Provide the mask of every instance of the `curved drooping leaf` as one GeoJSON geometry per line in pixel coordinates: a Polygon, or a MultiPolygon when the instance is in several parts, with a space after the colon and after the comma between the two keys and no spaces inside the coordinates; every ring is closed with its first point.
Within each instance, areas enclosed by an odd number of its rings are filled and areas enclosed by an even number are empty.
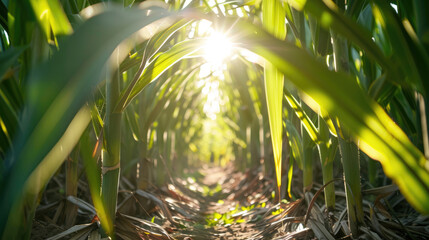
{"type": "Polygon", "coordinates": [[[390,73],[390,77],[397,83],[403,83],[403,79],[399,77],[399,69],[385,56],[381,50],[372,39],[369,31],[367,31],[361,26],[351,19],[340,13],[336,4],[332,1],[310,0],[298,1],[300,0],[289,0],[289,3],[298,10],[305,10],[318,20],[322,27],[326,28],[330,28],[347,38],[351,42],[355,44],[366,52],[370,57],[376,61],[385,69],[390,73]]]}
{"type": "Polygon", "coordinates": [[[287,78],[319,104],[330,114],[339,118],[342,123],[346,126],[356,139],[361,149],[373,158],[381,162],[386,174],[395,181],[406,198],[418,211],[429,213],[429,173],[429,168],[423,155],[411,142],[405,134],[376,102],[363,92],[352,77],[342,72],[332,72],[324,65],[316,60],[306,51],[286,42],[277,39],[261,29],[247,22],[227,19],[225,21],[234,21],[234,26],[232,31],[241,37],[242,47],[249,49],[267,59],[282,72],[287,78]]]}
{"type": "MultiPolygon", "coordinates": [[[[151,110],[147,115],[145,120],[147,120],[143,123],[144,129],[150,128],[149,127],[159,116],[164,109],[167,102],[172,101],[174,101],[173,97],[175,97],[174,93],[177,92],[178,88],[176,87],[172,87],[168,93],[155,101],[154,100],[155,104],[151,110]]],[[[183,75],[178,77],[180,78],[176,79],[175,78],[175,83],[181,83],[185,82],[195,74],[195,72],[193,71],[188,73],[188,75],[183,75]]]]}
{"type": "MultiPolygon", "coordinates": [[[[191,21],[187,19],[181,19],[175,23],[170,27],[166,30],[161,32],[148,41],[147,45],[144,48],[144,50],[139,50],[143,52],[143,56],[137,52],[130,56],[126,58],[120,67],[121,71],[125,71],[135,65],[140,64],[139,68],[135,74],[133,80],[129,84],[125,91],[120,95],[122,96],[118,104],[117,102],[118,107],[122,107],[122,109],[116,111],[123,111],[125,107],[124,104],[127,105],[130,103],[124,103],[130,96],[131,93],[134,89],[136,84],[142,85],[141,82],[142,73],[152,66],[148,66],[148,62],[154,63],[154,57],[159,55],[158,53],[162,47],[164,47],[168,40],[179,30],[183,27],[190,23],[191,21]]],[[[142,90],[148,83],[144,83],[143,87],[139,86],[137,87],[142,90]]],[[[162,74],[165,71],[161,71],[162,74]]]]}
{"type": "Polygon", "coordinates": [[[156,79],[163,73],[176,63],[182,59],[194,53],[200,49],[203,44],[202,40],[196,39],[198,40],[192,40],[184,41],[174,45],[172,48],[165,52],[160,54],[150,63],[146,66],[141,75],[137,81],[134,85],[128,86],[132,89],[127,89],[122,96],[116,107],[116,111],[123,111],[126,107],[134,98],[138,94],[142,91],[147,84],[156,79]]]}
{"type": "Polygon", "coordinates": [[[429,86],[428,81],[425,81],[429,73],[429,56],[422,44],[417,37],[411,24],[407,19],[401,21],[391,6],[386,1],[374,0],[372,5],[372,9],[375,21],[380,24],[380,25],[388,39],[390,44],[395,51],[392,58],[399,63],[398,66],[402,70],[404,78],[407,82],[412,83],[417,90],[422,93],[428,95],[429,86]]]}
{"type": "Polygon", "coordinates": [[[313,122],[295,98],[289,91],[285,90],[285,97],[290,106],[294,111],[297,116],[301,121],[308,134],[314,143],[318,144],[322,141],[320,138],[319,133],[313,122]]]}
{"type": "MultiPolygon", "coordinates": [[[[162,19],[167,22],[156,26],[164,26],[172,23],[172,19],[166,17],[173,16],[167,11],[159,8],[139,9],[135,8],[126,10],[119,8],[112,8],[103,13],[92,18],[83,24],[69,37],[65,40],[60,50],[49,61],[33,72],[29,76],[28,92],[26,104],[27,112],[22,121],[23,130],[21,135],[16,139],[14,147],[15,156],[6,159],[4,171],[1,175],[1,196],[5,196],[0,201],[0,232],[3,232],[11,207],[21,195],[25,182],[31,173],[40,163],[60,138],[75,115],[87,100],[94,88],[102,78],[102,74],[105,70],[105,66],[114,49],[124,40],[142,28],[162,19]]],[[[144,36],[149,37],[160,29],[155,27],[144,36]]]]}
{"type": "Polygon", "coordinates": [[[150,52],[150,56],[148,60],[151,60],[152,57],[159,52],[159,51],[172,36],[178,31],[186,26],[192,22],[188,19],[181,19],[175,23],[169,28],[167,30],[162,32],[149,41],[149,43],[147,47],[151,50],[150,52]]]}

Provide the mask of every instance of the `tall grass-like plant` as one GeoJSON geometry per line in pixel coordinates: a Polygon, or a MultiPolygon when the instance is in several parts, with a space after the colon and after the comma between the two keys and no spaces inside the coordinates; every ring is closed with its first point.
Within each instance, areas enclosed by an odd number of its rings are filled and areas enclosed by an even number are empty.
{"type": "MultiPolygon", "coordinates": [[[[14,155],[9,154],[7,159],[2,163],[6,166],[2,169],[2,196],[9,196],[2,199],[1,206],[3,213],[0,220],[0,231],[4,233],[6,222],[12,207],[21,197],[26,182],[30,175],[53,148],[63,134],[67,134],[66,129],[73,118],[84,103],[100,80],[102,70],[113,50],[121,41],[144,26],[167,16],[166,12],[155,9],[155,13],[151,16],[145,16],[145,10],[132,9],[126,13],[117,9],[113,9],[95,17],[84,24],[62,44],[59,51],[55,53],[50,60],[40,65],[37,70],[34,70],[27,80],[30,84],[27,88],[26,109],[27,113],[21,122],[24,127],[18,137],[15,138],[13,149],[14,155]],[[75,48],[79,46],[90,46],[91,52],[84,48],[76,52],[75,48]],[[95,31],[100,32],[96,37],[87,37],[95,31]],[[69,65],[62,65],[71,58],[75,59],[69,65]],[[123,16],[121,23],[114,20],[122,14],[123,16]],[[105,41],[107,35],[109,40],[105,41]],[[111,21],[115,21],[113,25],[111,21]]],[[[56,159],[64,160],[69,152],[64,151],[55,155],[56,159]]],[[[49,177],[56,170],[55,166],[49,171],[42,174],[49,177]]],[[[79,138],[79,134],[73,135],[74,141],[79,138]]],[[[74,144],[71,141],[68,150],[74,144]]]]}
{"type": "Polygon", "coordinates": [[[310,136],[306,130],[303,123],[302,125],[301,123],[301,133],[302,139],[303,157],[302,161],[303,169],[303,188],[304,192],[307,192],[311,190],[313,185],[313,167],[314,169],[313,160],[313,150],[315,145],[310,136]]]}
{"type": "MultiPolygon", "coordinates": [[[[337,152],[338,146],[338,138],[334,137],[330,132],[326,122],[323,118],[319,116],[318,122],[320,135],[322,140],[317,144],[321,166],[322,170],[323,184],[327,184],[334,179],[334,160],[337,152]]],[[[326,185],[324,192],[326,208],[330,211],[335,210],[335,188],[334,184],[326,185]]]]}
{"type": "MultiPolygon", "coordinates": [[[[341,130],[336,124],[336,131],[340,134],[338,135],[340,152],[344,174],[344,184],[346,195],[349,226],[353,236],[357,236],[358,232],[358,227],[362,224],[364,219],[360,180],[360,168],[359,149],[353,141],[353,139],[349,134],[349,132],[341,127],[341,130]]],[[[336,33],[332,32],[331,34],[332,38],[334,65],[336,71],[342,71],[348,73],[350,68],[349,65],[349,51],[347,41],[336,33]]],[[[337,1],[338,8],[343,11],[345,10],[344,2],[337,1]]]]}
{"type": "MultiPolygon", "coordinates": [[[[219,4],[212,6],[192,2],[186,11],[170,12],[164,3],[145,2],[142,7],[115,7],[89,6],[92,1],[69,1],[64,9],[59,1],[31,1],[20,5],[18,1],[10,1],[6,8],[10,19],[6,22],[1,18],[2,43],[0,77],[1,156],[0,193],[0,233],[4,239],[12,237],[23,223],[31,222],[39,193],[76,144],[92,146],[85,130],[90,120],[89,101],[97,88],[106,98],[106,108],[97,117],[105,116],[103,129],[103,180],[101,192],[93,190],[93,199],[105,232],[112,236],[119,174],[122,116],[127,107],[139,105],[134,102],[150,83],[159,80],[160,84],[154,99],[148,100],[153,108],[153,115],[145,119],[142,136],[152,153],[166,151],[163,157],[172,155],[171,145],[184,154],[201,132],[201,125],[195,124],[198,119],[188,115],[202,113],[201,104],[196,103],[202,87],[189,88],[191,93],[185,95],[180,92],[180,81],[185,81],[176,64],[183,60],[181,68],[196,66],[185,58],[201,59],[202,40],[191,37],[192,28],[181,28],[187,21],[206,19],[227,27],[237,46],[257,54],[265,59],[264,74],[256,66],[259,78],[264,78],[265,94],[256,95],[246,80],[239,83],[241,90],[225,89],[232,100],[227,106],[230,112],[224,114],[226,125],[233,129],[236,154],[247,160],[243,166],[248,166],[249,146],[257,145],[257,109],[249,102],[266,99],[268,119],[263,119],[265,130],[269,125],[278,189],[280,194],[282,153],[284,80],[293,85],[303,97],[295,101],[286,93],[286,100],[299,117],[301,112],[311,112],[295,103],[303,102],[324,118],[314,125],[304,114],[299,118],[306,133],[306,142],[314,142],[318,147],[325,182],[330,178],[335,141],[328,129],[337,135],[343,160],[351,231],[356,235],[358,222],[362,222],[359,179],[359,151],[380,162],[386,174],[397,184],[407,200],[421,213],[429,213],[429,167],[423,153],[427,148],[427,101],[428,83],[424,80],[429,68],[428,46],[426,36],[428,24],[423,14],[428,7],[422,0],[398,2],[398,13],[385,1],[349,1],[345,4],[321,0],[293,1],[265,0],[247,3],[251,8],[242,10],[242,19],[227,10],[223,12],[219,4]],[[166,117],[160,117],[161,110],[174,114],[178,112],[174,122],[166,117]],[[193,133],[182,142],[172,140],[183,136],[187,131],[193,133]],[[333,131],[328,116],[339,126],[333,131]],[[24,206],[29,207],[27,212],[19,211],[17,216],[12,215],[24,206]],[[170,101],[177,101],[185,105],[177,107],[170,101]],[[262,7],[262,19],[259,19],[258,7],[262,7]],[[31,183],[39,183],[38,187],[31,190],[31,183]],[[333,45],[332,55],[329,49],[331,36],[333,45]],[[367,15],[374,23],[362,20],[367,15]],[[239,108],[245,102],[249,109],[239,108]],[[73,17],[86,7],[78,18],[73,17]],[[419,101],[409,97],[419,95],[419,101]],[[114,53],[115,49],[120,49],[122,54],[114,53]],[[168,81],[165,75],[175,76],[168,81]],[[86,16],[91,11],[97,15],[86,16]],[[330,63],[333,55],[335,66],[330,63]]],[[[81,146],[83,159],[90,163],[90,148],[81,146]]],[[[325,194],[328,208],[333,207],[332,189],[325,194]]],[[[183,9],[185,1],[175,1],[171,8],[183,9]]],[[[90,180],[92,189],[97,189],[97,181],[90,180]]],[[[170,167],[174,161],[168,158],[165,165],[170,167]]],[[[30,237],[28,228],[22,237],[30,237]]],[[[237,81],[237,74],[227,81],[237,81]]],[[[119,2],[123,5],[136,5],[129,2],[119,2]]]]}
{"type": "MultiPolygon", "coordinates": [[[[104,206],[105,206],[107,216],[114,223],[116,212],[118,188],[119,184],[121,156],[121,128],[122,112],[114,112],[115,106],[119,99],[120,89],[120,83],[121,79],[118,71],[114,70],[112,74],[108,74],[106,82],[106,117],[104,121],[104,127],[103,136],[104,136],[102,152],[102,177],[101,194],[104,206]]],[[[112,57],[114,62],[115,68],[119,68],[118,55],[114,53],[112,57]]],[[[111,231],[106,234],[113,235],[111,231]]]]}
{"type": "MultiPolygon", "coordinates": [[[[282,119],[283,107],[282,103],[283,95],[284,77],[282,73],[274,66],[270,62],[266,62],[264,67],[265,87],[268,113],[270,128],[271,138],[273,149],[276,177],[278,189],[278,195],[280,201],[281,172],[282,172],[282,119]]],[[[262,3],[262,21],[265,28],[269,32],[274,36],[282,40],[286,37],[285,16],[285,10],[281,2],[277,0],[264,0],[262,3]]]]}
{"type": "MultiPolygon", "coordinates": [[[[273,59],[279,69],[288,74],[289,78],[297,86],[305,91],[326,110],[333,115],[338,117],[348,128],[351,133],[359,138],[360,148],[374,158],[378,159],[384,163],[388,161],[403,170],[401,173],[412,173],[405,170],[405,166],[401,159],[407,159],[413,155],[412,159],[420,159],[419,162],[422,162],[422,154],[411,143],[399,128],[382,109],[382,108],[371,100],[363,93],[355,82],[348,75],[341,72],[335,73],[331,71],[302,50],[296,47],[283,42],[284,50],[280,51],[276,48],[265,45],[261,42],[268,41],[273,43],[278,41],[267,35],[262,31],[258,31],[244,23],[239,22],[235,26],[254,30],[253,39],[247,38],[245,42],[249,48],[267,58],[273,59]],[[311,64],[313,68],[313,72],[308,72],[304,70],[306,65],[311,64]],[[398,149],[394,150],[393,145],[400,146],[402,150],[398,149]],[[392,136],[395,142],[387,141],[387,138],[392,140],[392,136]],[[357,110],[363,114],[356,114],[357,110]],[[384,127],[389,125],[389,130],[384,127]],[[336,79],[342,79],[342,81],[336,81],[336,79]],[[265,48],[258,48],[263,45],[265,48]],[[347,96],[343,95],[347,91],[347,96]],[[371,124],[367,125],[368,120],[371,124]],[[329,84],[329,88],[325,87],[329,84]]],[[[413,175],[407,175],[409,180],[419,185],[424,192],[425,182],[428,175],[426,170],[421,165],[419,168],[417,162],[407,161],[407,164],[412,164],[416,167],[413,169],[421,174],[413,175]],[[421,176],[416,178],[411,176],[421,176]]],[[[402,184],[404,179],[399,178],[399,170],[393,170],[391,165],[382,164],[387,172],[398,182],[407,197],[407,186],[402,184]]],[[[410,194],[409,199],[414,205],[422,210],[426,208],[424,202],[417,203],[424,198],[412,198],[410,194]]]]}

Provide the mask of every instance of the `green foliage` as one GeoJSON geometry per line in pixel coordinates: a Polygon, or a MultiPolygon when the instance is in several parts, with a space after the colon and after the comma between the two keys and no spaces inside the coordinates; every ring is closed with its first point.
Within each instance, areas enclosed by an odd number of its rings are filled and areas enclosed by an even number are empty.
{"type": "MultiPolygon", "coordinates": [[[[61,50],[54,54],[51,59],[29,74],[25,105],[28,113],[21,119],[22,132],[16,139],[13,148],[14,156],[9,155],[4,164],[8,167],[3,169],[1,182],[3,187],[1,190],[3,195],[8,197],[2,199],[0,206],[3,213],[0,222],[0,231],[4,229],[11,207],[22,195],[25,183],[32,172],[38,166],[64,133],[69,124],[78,111],[85,103],[102,77],[102,71],[115,47],[123,40],[142,27],[168,16],[166,11],[158,8],[150,9],[154,15],[146,16],[148,10],[132,9],[127,12],[114,8],[89,20],[62,43],[61,50]],[[94,31],[98,31],[97,35],[93,36],[94,31]],[[119,22],[114,19],[123,20],[119,22]]],[[[69,152],[64,152],[57,158],[63,161],[69,152]]]]}
{"type": "MultiPolygon", "coordinates": [[[[264,74],[265,78],[265,85],[268,114],[270,126],[274,157],[276,176],[279,198],[280,200],[281,173],[282,169],[282,119],[283,107],[282,107],[284,75],[274,66],[270,60],[269,62],[265,63],[265,70],[264,74]]],[[[277,0],[263,0],[262,5],[263,17],[262,21],[265,28],[269,32],[274,36],[280,39],[284,39],[286,37],[285,16],[285,10],[283,7],[281,2],[277,0]]]]}
{"type": "MultiPolygon", "coordinates": [[[[420,212],[429,214],[429,169],[428,165],[429,143],[427,126],[428,90],[429,49],[427,12],[429,7],[423,0],[398,1],[395,10],[390,3],[382,0],[340,2],[316,0],[282,2],[277,0],[250,1],[243,5],[233,2],[214,3],[193,1],[185,9],[185,0],[170,3],[146,1],[139,8],[134,1],[119,1],[120,7],[108,1],[92,7],[97,1],[45,1],[8,1],[7,5],[0,3],[1,46],[0,57],[0,193],[0,232],[3,238],[18,237],[16,229],[30,221],[40,195],[45,184],[76,145],[81,145],[80,155],[88,165],[87,174],[93,200],[105,231],[112,235],[117,191],[106,184],[103,191],[110,191],[108,211],[101,199],[99,175],[106,172],[94,164],[92,153],[97,142],[104,158],[113,150],[114,156],[104,167],[128,166],[121,173],[128,173],[138,163],[143,176],[135,177],[137,182],[151,182],[156,177],[162,183],[166,182],[165,169],[181,170],[213,154],[221,163],[232,157],[241,169],[257,166],[263,156],[266,163],[273,160],[279,191],[282,177],[282,151],[290,151],[288,175],[290,194],[294,161],[306,174],[312,171],[313,146],[317,146],[325,183],[331,180],[338,146],[355,154],[343,153],[343,166],[346,174],[352,171],[346,161],[357,164],[359,151],[380,162],[385,173],[396,183],[407,200],[420,212]],[[236,46],[226,64],[201,78],[206,38],[210,33],[202,31],[206,20],[213,21],[213,29],[225,32],[236,46]],[[205,101],[209,98],[210,84],[218,85],[220,110],[215,119],[208,119],[205,101]],[[22,206],[29,210],[12,216],[13,211],[22,206]],[[257,54],[260,58],[252,59],[244,49],[257,54]],[[289,148],[283,149],[283,139],[287,137],[289,148]],[[34,179],[41,180],[32,190],[34,179]],[[91,116],[92,127],[88,127],[91,116]]],[[[208,218],[208,225],[235,223],[234,212],[213,215],[208,218]]],[[[328,208],[334,209],[334,190],[331,184],[326,188],[325,199],[328,208]]],[[[109,182],[118,183],[119,168],[109,182]]],[[[209,197],[222,189],[206,190],[209,197]]],[[[309,176],[305,184],[311,186],[313,178],[309,176]]],[[[29,237],[28,230],[21,237],[29,237]]]]}
{"type": "MultiPolygon", "coordinates": [[[[218,226],[227,226],[232,224],[245,222],[245,219],[242,219],[241,216],[243,212],[248,212],[255,208],[263,208],[265,207],[265,203],[262,203],[258,204],[253,204],[249,206],[242,206],[236,205],[234,208],[227,212],[222,214],[217,212],[211,214],[206,217],[207,226],[213,227],[218,226]]],[[[273,210],[272,215],[276,215],[282,212],[282,209],[276,209],[278,210],[273,210]]]]}
{"type": "MultiPolygon", "coordinates": [[[[306,51],[286,42],[282,42],[254,26],[243,21],[238,21],[234,26],[234,30],[246,34],[243,42],[253,51],[274,63],[295,85],[306,93],[329,113],[338,117],[355,137],[359,140],[361,149],[372,157],[382,162],[386,174],[395,180],[404,194],[413,205],[421,211],[429,211],[428,206],[425,200],[426,198],[429,175],[426,169],[423,155],[409,140],[403,132],[391,119],[382,108],[364,93],[353,78],[342,72],[333,72],[310,56],[306,51]],[[416,185],[411,188],[410,182],[416,185]],[[311,65],[311,70],[307,68],[311,65]]],[[[313,102],[308,103],[314,106],[313,102]]]]}

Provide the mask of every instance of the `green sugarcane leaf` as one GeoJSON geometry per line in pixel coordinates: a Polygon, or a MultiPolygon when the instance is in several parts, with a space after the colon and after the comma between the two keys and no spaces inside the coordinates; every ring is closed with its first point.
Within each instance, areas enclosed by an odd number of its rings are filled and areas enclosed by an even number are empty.
{"type": "Polygon", "coordinates": [[[288,137],[289,145],[291,147],[291,151],[293,159],[297,161],[297,164],[300,169],[303,169],[303,146],[301,136],[300,134],[291,121],[287,120],[285,120],[285,127],[286,133],[288,137]]]}
{"type": "Polygon", "coordinates": [[[92,142],[88,131],[85,131],[82,136],[79,143],[80,147],[81,156],[85,167],[85,171],[92,200],[94,206],[97,211],[97,215],[102,225],[105,230],[111,232],[113,228],[113,224],[112,223],[107,216],[106,209],[102,200],[100,192],[101,180],[99,176],[101,175],[101,170],[99,166],[97,166],[97,162],[93,153],[95,148],[98,146],[92,142]]]}
{"type": "MultiPolygon", "coordinates": [[[[100,82],[103,70],[114,49],[125,39],[144,27],[156,21],[159,23],[160,19],[166,19],[164,25],[172,22],[171,15],[168,11],[159,8],[141,9],[134,8],[125,10],[121,8],[113,8],[90,19],[84,23],[69,37],[63,43],[60,51],[53,55],[52,59],[42,65],[29,76],[28,92],[26,102],[27,113],[22,119],[21,123],[23,127],[22,133],[16,140],[14,147],[15,157],[9,156],[5,162],[6,169],[1,174],[1,195],[5,197],[0,200],[1,215],[0,220],[0,232],[3,232],[9,212],[14,202],[21,196],[23,187],[27,179],[65,132],[69,124],[78,111],[88,99],[96,85],[100,82]]],[[[64,160],[65,156],[58,157],[59,161],[64,160]]],[[[156,31],[147,34],[148,38],[156,31]]]]}
{"type": "Polygon", "coordinates": [[[234,20],[234,31],[242,36],[242,46],[269,60],[276,67],[292,82],[321,106],[331,115],[337,117],[349,130],[352,135],[356,137],[355,141],[359,143],[359,147],[371,157],[381,162],[386,174],[394,180],[408,201],[420,212],[429,213],[429,173],[429,165],[423,155],[411,142],[406,135],[374,100],[370,99],[368,95],[362,91],[353,77],[342,72],[332,72],[324,65],[315,59],[304,50],[299,48],[292,44],[280,40],[272,36],[263,30],[246,22],[234,20]]]}
{"type": "Polygon", "coordinates": [[[229,72],[231,76],[232,80],[232,84],[233,84],[240,94],[239,95],[241,102],[242,107],[246,106],[246,118],[249,120],[247,121],[250,125],[253,120],[257,121],[257,117],[256,110],[254,107],[254,101],[253,101],[249,91],[250,89],[247,83],[249,77],[247,74],[245,65],[242,61],[237,59],[236,61],[231,61],[230,63],[229,72]]]}
{"type": "Polygon", "coordinates": [[[17,82],[13,76],[14,72],[13,66],[26,48],[23,47],[19,48],[10,48],[5,51],[0,53],[0,139],[0,157],[2,160],[12,144],[12,140],[17,130],[18,130],[19,114],[22,104],[22,93],[18,81],[17,82]]]}
{"type": "Polygon", "coordinates": [[[203,46],[203,40],[187,40],[174,45],[172,48],[165,52],[160,54],[150,63],[146,66],[141,75],[138,79],[136,83],[129,86],[127,90],[123,93],[120,100],[117,105],[116,111],[123,111],[126,107],[134,98],[138,94],[144,89],[147,84],[154,80],[155,80],[176,63],[182,59],[187,57],[196,52],[203,46]]]}
{"type": "Polygon", "coordinates": [[[127,57],[124,61],[121,62],[120,67],[120,72],[125,72],[141,63],[142,61],[142,56],[141,52],[143,52],[143,50],[140,50],[128,56],[127,57]]]}
{"type": "Polygon", "coordinates": [[[7,30],[8,32],[8,10],[4,3],[2,2],[0,2],[0,24],[6,32],[7,30]]]}
{"type": "Polygon", "coordinates": [[[0,86],[0,133],[5,141],[0,142],[0,158],[3,159],[5,154],[12,144],[12,140],[19,127],[19,118],[20,104],[22,96],[14,94],[14,91],[19,90],[19,88],[16,83],[14,79],[10,79],[3,82],[0,86]],[[6,84],[9,85],[9,89],[12,88],[14,89],[8,91],[8,90],[5,86],[6,84]]]}
{"type": "MultiPolygon", "coordinates": [[[[266,62],[264,70],[264,78],[268,111],[270,129],[273,149],[276,177],[279,195],[280,195],[282,160],[282,112],[283,108],[282,105],[283,93],[284,77],[282,73],[274,66],[270,62],[266,62]]],[[[282,39],[286,38],[285,15],[286,15],[284,7],[282,5],[281,1],[277,0],[262,0],[262,20],[264,28],[270,33],[277,38],[282,39]]]]}
{"type": "Polygon", "coordinates": [[[372,5],[372,9],[375,21],[380,25],[395,52],[392,56],[398,63],[398,67],[402,70],[404,79],[406,79],[408,84],[412,86],[415,89],[424,94],[428,94],[429,89],[429,85],[428,81],[425,81],[429,73],[429,58],[428,54],[417,37],[411,24],[408,20],[404,20],[402,23],[393,9],[386,1],[374,0],[372,5]]]}
{"type": "Polygon", "coordinates": [[[351,0],[348,4],[346,11],[346,15],[351,16],[355,19],[359,17],[360,14],[365,7],[368,3],[368,1],[366,0],[351,0]]]}
{"type": "Polygon", "coordinates": [[[124,111],[125,115],[125,119],[128,124],[133,136],[134,140],[137,141],[141,140],[144,137],[140,135],[141,131],[139,123],[140,117],[137,113],[135,106],[131,105],[124,111]]]}
{"type": "Polygon", "coordinates": [[[397,66],[390,61],[372,39],[372,35],[361,26],[351,19],[347,17],[339,11],[337,6],[333,1],[310,0],[289,0],[289,3],[295,8],[299,10],[305,10],[318,20],[322,27],[327,29],[330,28],[342,35],[365,51],[368,55],[382,66],[382,68],[387,70],[390,74],[390,76],[395,83],[404,83],[403,78],[400,77],[400,72],[397,66]]]}
{"type": "Polygon", "coordinates": [[[71,34],[73,30],[61,5],[59,0],[30,0],[30,2],[37,20],[44,31],[47,39],[50,40],[51,38],[51,30],[55,38],[60,35],[66,35],[71,34]]]}
{"type": "Polygon", "coordinates": [[[0,83],[11,75],[10,72],[8,75],[8,70],[13,66],[26,48],[22,47],[18,47],[20,48],[10,48],[3,52],[0,52],[0,83]]]}
{"type": "Polygon", "coordinates": [[[321,27],[317,20],[310,16],[309,17],[309,25],[311,33],[312,41],[314,48],[315,52],[322,56],[325,56],[332,53],[331,35],[330,35],[329,31],[321,27]]]}
{"type": "Polygon", "coordinates": [[[287,190],[289,198],[292,198],[291,190],[292,182],[293,173],[294,163],[294,157],[292,156],[291,155],[289,159],[288,174],[288,183],[287,190]]]}
{"type": "Polygon", "coordinates": [[[151,55],[150,59],[156,54],[159,52],[159,51],[165,44],[176,32],[185,27],[189,24],[191,23],[191,21],[187,19],[181,19],[172,25],[171,27],[164,31],[158,34],[153,38],[149,41],[147,48],[153,51],[149,51],[151,55]]]}
{"type": "Polygon", "coordinates": [[[314,143],[319,144],[321,141],[319,134],[319,133],[313,122],[302,108],[300,104],[298,102],[288,90],[285,90],[284,93],[286,99],[290,106],[294,111],[297,116],[301,121],[305,129],[310,137],[314,143]]]}

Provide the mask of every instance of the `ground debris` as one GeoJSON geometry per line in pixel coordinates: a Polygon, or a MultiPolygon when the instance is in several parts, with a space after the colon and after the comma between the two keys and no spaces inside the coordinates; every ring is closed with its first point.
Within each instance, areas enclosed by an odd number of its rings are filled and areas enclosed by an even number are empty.
{"type": "MultiPolygon", "coordinates": [[[[118,209],[115,226],[117,239],[153,239],[164,240],[175,239],[198,240],[216,239],[220,240],[227,239],[237,240],[252,239],[258,240],[264,239],[286,240],[293,239],[352,239],[347,224],[347,215],[344,195],[340,191],[335,211],[327,212],[324,206],[322,197],[317,198],[317,188],[298,199],[276,203],[272,192],[275,187],[274,181],[264,176],[261,168],[250,169],[244,173],[237,171],[232,167],[204,167],[193,176],[171,178],[171,182],[162,187],[142,190],[129,190],[136,188],[128,181],[120,186],[118,209]]],[[[390,188],[370,190],[364,193],[369,194],[383,193],[385,198],[393,198],[394,205],[385,205],[386,199],[378,199],[373,205],[367,204],[365,208],[365,225],[360,227],[360,239],[429,239],[429,218],[419,215],[409,207],[403,206],[404,202],[402,196],[393,194],[396,188],[390,188]]],[[[91,226],[99,228],[98,218],[94,215],[88,198],[65,198],[58,195],[50,201],[45,201],[38,208],[33,229],[32,239],[45,239],[49,237],[62,236],[54,239],[98,239],[99,235],[94,232],[93,228],[86,228],[73,235],[72,228],[66,229],[61,222],[59,206],[64,206],[63,202],[68,201],[79,207],[75,230],[92,222],[91,226]],[[49,231],[40,231],[44,228],[49,231]]],[[[52,191],[46,191],[52,195],[52,191]]]]}

